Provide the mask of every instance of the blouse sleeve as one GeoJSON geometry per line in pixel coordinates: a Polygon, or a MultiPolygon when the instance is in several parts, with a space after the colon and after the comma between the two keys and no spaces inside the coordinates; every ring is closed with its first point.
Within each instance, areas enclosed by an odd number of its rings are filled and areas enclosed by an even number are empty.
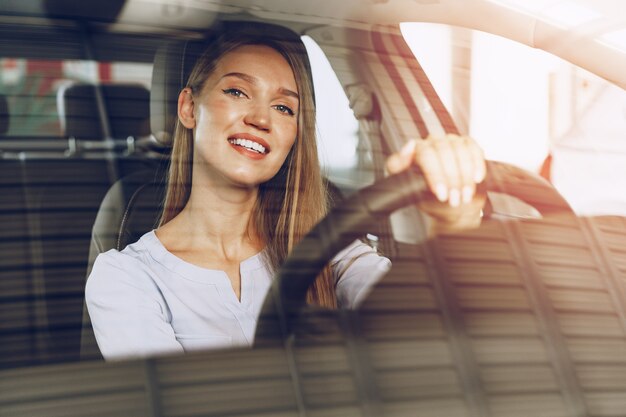
{"type": "Polygon", "coordinates": [[[143,265],[137,260],[125,254],[112,250],[98,256],[86,284],[85,299],[98,345],[105,360],[147,356],[183,352],[183,348],[177,340],[170,322],[170,313],[157,287],[143,265]]]}
{"type": "Polygon", "coordinates": [[[331,266],[335,280],[337,299],[339,306],[345,308],[356,308],[364,300],[371,289],[391,268],[391,263],[389,259],[380,255],[375,249],[360,241],[356,241],[337,254],[331,262],[331,266]]]}

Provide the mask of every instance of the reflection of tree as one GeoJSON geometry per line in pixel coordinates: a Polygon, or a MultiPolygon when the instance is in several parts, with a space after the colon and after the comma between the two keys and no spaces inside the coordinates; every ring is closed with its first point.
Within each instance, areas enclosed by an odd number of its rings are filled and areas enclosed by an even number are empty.
{"type": "Polygon", "coordinates": [[[60,137],[60,127],[56,102],[55,90],[52,86],[50,78],[44,73],[32,73],[20,79],[17,83],[10,85],[0,85],[0,94],[4,95],[7,99],[10,117],[9,130],[5,135],[17,137],[60,137]]]}

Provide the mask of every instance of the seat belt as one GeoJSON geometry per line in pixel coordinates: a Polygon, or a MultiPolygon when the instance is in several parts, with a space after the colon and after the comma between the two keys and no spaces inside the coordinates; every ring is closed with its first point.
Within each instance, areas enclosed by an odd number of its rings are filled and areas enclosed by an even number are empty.
{"type": "MultiPolygon", "coordinates": [[[[381,126],[381,113],[377,98],[368,86],[360,83],[347,86],[346,91],[350,106],[359,124],[358,135],[357,155],[358,159],[357,165],[358,169],[367,169],[370,163],[367,159],[371,154],[371,164],[375,182],[385,177],[385,163],[387,155],[383,147],[383,138],[381,126]]],[[[388,257],[394,257],[397,252],[390,221],[386,219],[377,225],[377,230],[372,230],[372,234],[367,234],[366,239],[368,244],[388,257]]]]}

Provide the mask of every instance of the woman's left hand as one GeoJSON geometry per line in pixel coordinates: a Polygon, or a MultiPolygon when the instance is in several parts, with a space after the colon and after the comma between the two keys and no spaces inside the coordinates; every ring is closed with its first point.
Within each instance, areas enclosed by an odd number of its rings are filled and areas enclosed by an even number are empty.
{"type": "Polygon", "coordinates": [[[387,170],[391,175],[407,169],[414,164],[420,167],[430,189],[436,197],[439,202],[423,202],[418,207],[436,220],[435,230],[439,231],[456,230],[475,226],[480,223],[480,211],[484,203],[485,195],[476,195],[476,185],[484,179],[486,171],[484,156],[482,150],[474,140],[469,137],[448,134],[444,137],[411,140],[398,152],[388,157],[386,165],[387,170]]]}

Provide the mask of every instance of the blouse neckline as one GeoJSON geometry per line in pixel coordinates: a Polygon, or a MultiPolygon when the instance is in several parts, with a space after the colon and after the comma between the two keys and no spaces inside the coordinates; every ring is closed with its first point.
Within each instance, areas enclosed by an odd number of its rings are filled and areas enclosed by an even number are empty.
{"type": "MultiPolygon", "coordinates": [[[[144,234],[139,241],[147,248],[149,253],[155,260],[163,265],[170,270],[179,274],[190,280],[209,283],[215,283],[216,280],[221,280],[225,278],[229,281],[225,271],[217,269],[210,269],[199,266],[186,261],[175,255],[168,250],[159,239],[154,230],[144,234]]],[[[250,272],[264,267],[262,256],[263,251],[243,260],[240,264],[240,272],[243,285],[244,275],[250,272]]]]}

